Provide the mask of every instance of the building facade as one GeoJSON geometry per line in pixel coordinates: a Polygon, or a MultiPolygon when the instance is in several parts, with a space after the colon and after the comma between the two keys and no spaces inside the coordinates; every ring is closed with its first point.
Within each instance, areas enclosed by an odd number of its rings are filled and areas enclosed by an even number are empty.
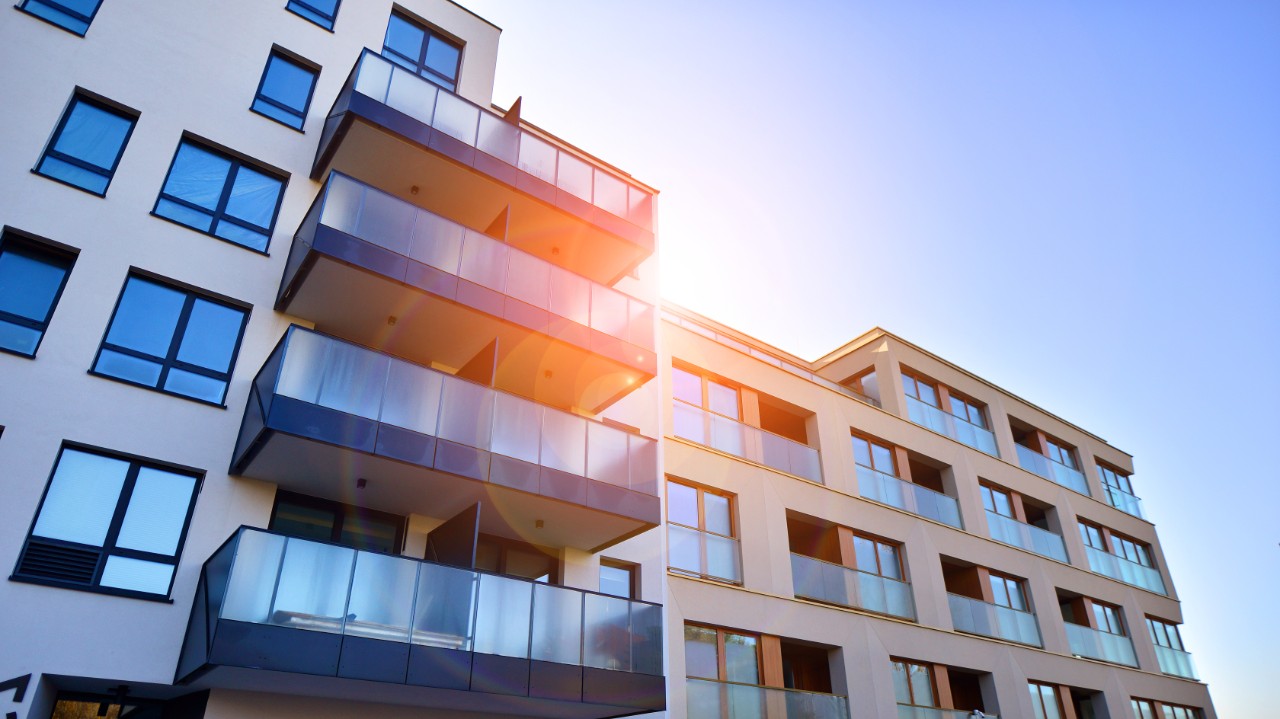
{"type": "Polygon", "coordinates": [[[1133,494],[1131,458],[1099,439],[879,329],[811,364],[657,299],[656,190],[491,100],[501,29],[449,0],[244,0],[205,4],[78,0],[23,0],[0,16],[4,81],[14,112],[0,140],[0,483],[0,553],[12,568],[0,592],[0,711],[8,717],[500,717],[950,717],[979,711],[1011,717],[1216,717],[1179,638],[1180,608],[1154,530],[1133,494]]]}

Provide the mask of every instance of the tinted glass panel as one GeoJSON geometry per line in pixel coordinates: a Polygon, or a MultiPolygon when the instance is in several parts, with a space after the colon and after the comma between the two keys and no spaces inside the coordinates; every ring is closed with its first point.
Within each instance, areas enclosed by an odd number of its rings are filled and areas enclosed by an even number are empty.
{"type": "Polygon", "coordinates": [[[287,9],[326,29],[332,30],[341,0],[289,0],[286,6],[287,9]]]}
{"type": "Polygon", "coordinates": [[[135,120],[131,117],[78,96],[72,102],[61,121],[37,168],[39,172],[98,194],[105,192],[135,120]]]}
{"type": "Polygon", "coordinates": [[[265,251],[270,238],[284,184],[281,179],[226,156],[185,140],[179,147],[154,210],[156,214],[192,228],[259,251],[265,251]]]}
{"type": "Polygon", "coordinates": [[[43,322],[48,314],[67,274],[67,264],[50,257],[18,248],[10,249],[6,246],[0,250],[0,312],[9,313],[28,319],[43,322]]]}
{"type": "Polygon", "coordinates": [[[316,72],[278,53],[273,53],[268,60],[257,97],[252,108],[294,128],[302,127],[316,79],[316,72]]]}
{"type": "Polygon", "coordinates": [[[19,7],[45,20],[79,35],[84,35],[87,31],[101,1],[102,0],[23,0],[19,7]]]}
{"type": "Polygon", "coordinates": [[[107,342],[162,358],[167,355],[186,300],[186,293],[150,281],[134,277],[128,280],[107,336],[107,342]]]}

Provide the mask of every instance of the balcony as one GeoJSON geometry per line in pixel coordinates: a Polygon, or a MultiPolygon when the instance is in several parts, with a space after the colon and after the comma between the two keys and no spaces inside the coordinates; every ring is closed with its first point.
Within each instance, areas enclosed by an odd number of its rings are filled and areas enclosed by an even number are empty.
{"type": "Polygon", "coordinates": [[[1167,590],[1158,570],[1090,546],[1085,546],[1091,570],[1104,576],[1160,594],[1167,595],[1167,590]]]}
{"type": "Polygon", "coordinates": [[[1064,540],[1060,535],[1030,524],[987,510],[986,514],[991,538],[997,541],[1024,549],[1064,563],[1068,563],[1064,540]]]}
{"type": "Polygon", "coordinates": [[[395,507],[397,512],[448,518],[482,501],[481,531],[551,545],[597,550],[655,526],[660,522],[656,441],[295,326],[290,328],[254,380],[232,462],[232,473],[270,481],[286,489],[337,499],[350,499],[359,479],[361,502],[374,507],[395,507]]]}
{"type": "Polygon", "coordinates": [[[738,584],[742,582],[741,557],[739,540],[668,523],[669,566],[672,570],[697,577],[738,584]]]}
{"type": "Polygon", "coordinates": [[[1020,444],[1016,444],[1017,453],[1020,466],[1024,469],[1086,496],[1090,496],[1089,488],[1083,474],[1079,471],[1058,462],[1038,453],[1032,449],[1020,444]]]}
{"type": "Polygon", "coordinates": [[[910,421],[995,457],[999,456],[993,432],[921,401],[915,397],[905,396],[910,421]]]}
{"type": "Polygon", "coordinates": [[[1096,630],[1086,626],[1069,623],[1065,623],[1065,627],[1070,651],[1075,655],[1132,667],[1138,666],[1132,643],[1127,636],[1096,630]]]}
{"type": "Polygon", "coordinates": [[[949,593],[948,598],[953,624],[956,631],[1001,639],[1012,642],[1038,647],[1043,646],[1035,615],[1032,613],[990,603],[964,596],[949,593]]]}
{"type": "Polygon", "coordinates": [[[559,408],[583,407],[595,412],[642,385],[656,374],[654,309],[650,305],[344,175],[332,173],[295,235],[275,309],[314,321],[321,329],[408,358],[462,368],[479,356],[491,364],[495,386],[559,408]]]}
{"type": "Polygon", "coordinates": [[[674,436],[817,483],[822,484],[820,456],[816,449],[781,436],[704,410],[680,401],[673,401],[674,436]]]}
{"type": "Polygon", "coordinates": [[[849,719],[848,701],[844,696],[790,689],[690,678],[686,679],[687,714],[689,718],[752,719],[849,719]]]}
{"type": "Polygon", "coordinates": [[[914,621],[916,617],[911,587],[909,583],[792,553],[791,558],[794,593],[796,597],[869,611],[914,621]]]}
{"type": "MultiPolygon", "coordinates": [[[[953,709],[946,709],[902,704],[898,704],[898,719],[973,719],[974,713],[970,711],[953,709]]],[[[998,719],[998,715],[986,713],[981,715],[987,719],[998,719]]]]}
{"type": "Polygon", "coordinates": [[[865,498],[903,510],[957,528],[962,528],[957,501],[950,496],[861,465],[857,465],[857,472],[860,494],[865,498]]]}
{"type": "Polygon", "coordinates": [[[1160,669],[1162,673],[1198,681],[1198,675],[1190,653],[1157,644],[1154,646],[1160,669]]]}
{"type": "Polygon", "coordinates": [[[1126,513],[1136,517],[1146,519],[1142,509],[1141,499],[1118,488],[1104,484],[1103,488],[1110,505],[1126,513]]]}
{"type": "Polygon", "coordinates": [[[507,228],[507,242],[533,254],[562,264],[609,285],[654,252],[654,192],[596,159],[569,151],[521,128],[515,119],[474,104],[366,50],[360,56],[325,121],[311,177],[317,181],[335,169],[421,203],[471,227],[488,227],[498,221],[507,228]]]}
{"type": "Polygon", "coordinates": [[[281,535],[243,527],[209,558],[202,569],[174,681],[196,689],[225,688],[533,717],[616,717],[664,709],[662,606],[281,535]]]}

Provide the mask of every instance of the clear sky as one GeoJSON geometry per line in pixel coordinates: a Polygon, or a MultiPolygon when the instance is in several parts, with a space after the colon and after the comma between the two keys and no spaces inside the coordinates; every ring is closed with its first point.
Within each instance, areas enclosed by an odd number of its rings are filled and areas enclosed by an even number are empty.
{"type": "Polygon", "coordinates": [[[1184,609],[1184,637],[1224,719],[1274,718],[1280,647],[1280,492],[1270,457],[1280,441],[1280,48],[1280,2],[1051,0],[1009,2],[582,0],[460,0],[503,29],[494,102],[505,106],[522,94],[524,117],[660,188],[663,295],[669,299],[802,357],[816,358],[873,326],[880,325],[1107,439],[1136,457],[1135,488],[1156,524],[1184,609]]]}

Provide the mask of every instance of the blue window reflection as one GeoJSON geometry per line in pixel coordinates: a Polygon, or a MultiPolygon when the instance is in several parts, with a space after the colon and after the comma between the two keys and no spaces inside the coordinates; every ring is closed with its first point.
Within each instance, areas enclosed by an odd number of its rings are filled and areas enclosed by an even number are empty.
{"type": "Polygon", "coordinates": [[[6,234],[0,241],[0,349],[27,356],[34,356],[45,331],[74,261],[70,254],[44,247],[21,239],[11,234],[6,234]]]}
{"type": "Polygon", "coordinates": [[[125,381],[216,404],[223,402],[247,316],[245,310],[145,278],[131,275],[125,286],[93,369],[97,373],[125,381]]]}
{"type": "Polygon", "coordinates": [[[155,214],[195,229],[264,253],[268,245],[284,186],[283,179],[189,140],[184,140],[179,147],[155,207],[155,214]]]}
{"type": "Polygon", "coordinates": [[[461,51],[461,46],[440,36],[424,26],[398,13],[393,13],[390,17],[384,42],[383,54],[386,58],[451,91],[456,91],[461,51]]]}
{"type": "Polygon", "coordinates": [[[132,131],[136,118],[82,96],[75,96],[64,113],[36,169],[38,173],[99,195],[105,194],[132,131]]]}
{"type": "Polygon", "coordinates": [[[24,0],[17,7],[33,15],[81,36],[85,35],[102,0],[24,0]]]}
{"type": "Polygon", "coordinates": [[[279,52],[273,52],[269,57],[262,79],[251,109],[270,118],[296,129],[302,129],[317,77],[316,71],[288,58],[279,52]]]}
{"type": "Polygon", "coordinates": [[[289,0],[286,6],[287,9],[312,22],[332,32],[341,0],[289,0]]]}

